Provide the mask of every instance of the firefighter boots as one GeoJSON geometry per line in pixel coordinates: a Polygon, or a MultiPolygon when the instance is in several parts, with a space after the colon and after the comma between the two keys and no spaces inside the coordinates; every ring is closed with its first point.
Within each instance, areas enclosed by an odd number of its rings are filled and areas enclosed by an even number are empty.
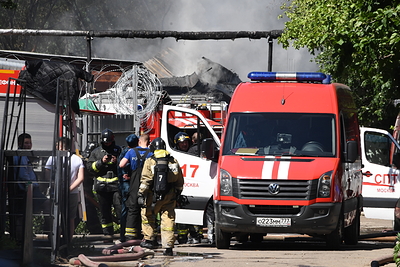
{"type": "Polygon", "coordinates": [[[163,253],[164,256],[173,256],[173,249],[171,248],[166,248],[164,252],[163,253]]]}

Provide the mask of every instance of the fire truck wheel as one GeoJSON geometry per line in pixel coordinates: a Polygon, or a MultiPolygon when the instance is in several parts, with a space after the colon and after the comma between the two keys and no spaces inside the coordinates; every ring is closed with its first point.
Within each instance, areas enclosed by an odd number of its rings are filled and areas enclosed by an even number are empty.
{"type": "Polygon", "coordinates": [[[250,234],[250,241],[254,243],[261,243],[263,240],[264,235],[262,234],[250,234]]]}
{"type": "Polygon", "coordinates": [[[360,214],[361,214],[359,209],[357,209],[356,216],[354,219],[353,224],[344,229],[344,241],[346,245],[357,245],[360,232],[360,214]]]}
{"type": "Polygon", "coordinates": [[[343,241],[343,230],[344,225],[343,218],[343,212],[341,212],[336,228],[331,233],[326,235],[326,245],[328,249],[335,249],[333,250],[339,249],[343,241]]]}
{"type": "Polygon", "coordinates": [[[229,233],[223,232],[216,224],[215,231],[216,243],[216,247],[219,249],[229,249],[230,244],[231,234],[229,233]]]}

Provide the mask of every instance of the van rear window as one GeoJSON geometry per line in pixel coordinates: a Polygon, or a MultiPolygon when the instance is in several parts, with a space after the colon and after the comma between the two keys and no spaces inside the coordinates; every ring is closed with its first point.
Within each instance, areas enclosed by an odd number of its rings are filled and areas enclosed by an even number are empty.
{"type": "Polygon", "coordinates": [[[335,156],[336,146],[335,123],[335,114],[296,113],[230,113],[225,136],[223,151],[223,155],[252,155],[256,156],[269,155],[282,155],[320,157],[331,157],[335,156]]]}

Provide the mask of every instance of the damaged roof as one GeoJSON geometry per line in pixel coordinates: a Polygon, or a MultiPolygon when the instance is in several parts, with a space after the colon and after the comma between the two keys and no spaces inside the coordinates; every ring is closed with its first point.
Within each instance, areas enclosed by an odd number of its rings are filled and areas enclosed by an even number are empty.
{"type": "MultiPolygon", "coordinates": [[[[168,92],[169,95],[188,95],[192,96],[199,95],[204,95],[216,101],[224,101],[228,103],[236,87],[241,81],[238,75],[223,66],[204,57],[198,62],[197,69],[192,74],[178,77],[174,76],[159,78],[164,90],[168,92]]],[[[163,59],[157,59],[151,62],[154,69],[160,69],[164,70],[166,65],[169,65],[163,59]],[[157,64],[158,61],[161,64],[156,67],[152,64],[157,64]]],[[[150,62],[145,62],[145,66],[149,64],[150,62]]],[[[173,75],[172,71],[168,72],[173,75]]]]}

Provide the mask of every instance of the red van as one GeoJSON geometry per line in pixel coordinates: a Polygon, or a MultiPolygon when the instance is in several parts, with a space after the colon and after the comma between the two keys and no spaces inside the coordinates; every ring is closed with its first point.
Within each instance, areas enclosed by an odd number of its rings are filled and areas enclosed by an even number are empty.
{"type": "Polygon", "coordinates": [[[343,241],[347,244],[357,244],[360,228],[360,216],[362,205],[362,178],[360,152],[360,134],[356,108],[351,91],[346,85],[330,82],[330,76],[320,73],[293,73],[253,72],[248,75],[251,81],[239,84],[232,97],[229,107],[218,163],[218,178],[214,193],[215,229],[216,247],[222,249],[229,247],[231,237],[235,236],[237,240],[249,240],[255,242],[261,242],[267,233],[296,233],[325,238],[328,248],[338,248],[343,241]]]}

